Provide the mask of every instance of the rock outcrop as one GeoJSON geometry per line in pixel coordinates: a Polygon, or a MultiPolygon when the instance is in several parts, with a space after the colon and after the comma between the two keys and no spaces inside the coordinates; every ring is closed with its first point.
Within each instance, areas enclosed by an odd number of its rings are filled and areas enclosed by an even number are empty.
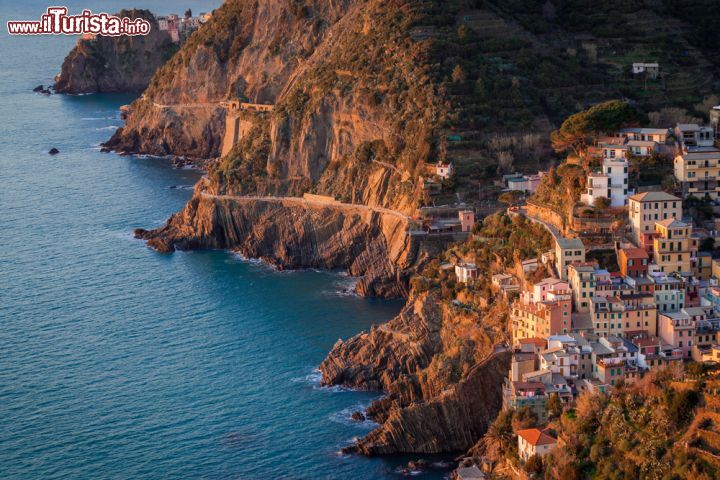
{"type": "Polygon", "coordinates": [[[282,269],[304,268],[343,269],[353,276],[361,277],[356,288],[360,294],[368,296],[395,297],[406,296],[408,276],[424,254],[407,233],[407,222],[400,216],[381,213],[358,207],[307,202],[300,198],[270,198],[264,199],[215,195],[205,190],[205,183],[201,182],[183,211],[172,216],[165,226],[152,231],[136,230],[136,236],[148,240],[149,246],[165,252],[181,249],[230,249],[248,257],[259,258],[282,269]]]}
{"type": "Polygon", "coordinates": [[[61,72],[57,75],[54,89],[56,93],[138,92],[143,91],[149,84],[150,80],[155,73],[178,49],[171,39],[167,32],[158,30],[158,24],[150,10],[122,10],[117,15],[121,17],[144,18],[152,24],[149,35],[112,37],[100,35],[92,39],[81,38],[65,59],[62,65],[61,72]]]}
{"type": "Polygon", "coordinates": [[[356,388],[385,391],[387,396],[371,405],[366,414],[382,425],[348,449],[370,455],[404,452],[433,453],[467,450],[482,436],[501,408],[501,387],[509,365],[510,354],[493,346],[504,339],[504,323],[507,318],[506,306],[498,304],[487,311],[482,316],[452,307],[432,293],[413,294],[401,313],[391,321],[345,341],[338,341],[320,367],[325,384],[340,384],[356,388]]]}

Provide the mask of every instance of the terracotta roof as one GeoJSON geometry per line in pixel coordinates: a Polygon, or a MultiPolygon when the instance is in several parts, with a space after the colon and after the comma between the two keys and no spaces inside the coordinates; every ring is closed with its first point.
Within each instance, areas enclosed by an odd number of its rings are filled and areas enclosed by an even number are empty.
{"type": "Polygon", "coordinates": [[[631,247],[629,248],[625,248],[621,249],[627,258],[632,259],[648,259],[648,254],[646,250],[642,248],[636,247],[631,247]]]}
{"type": "Polygon", "coordinates": [[[542,338],[537,337],[534,337],[530,338],[526,338],[520,339],[517,341],[521,344],[529,344],[531,343],[544,348],[546,344],[546,340],[542,338]]]}
{"type": "Polygon", "coordinates": [[[528,429],[520,430],[516,432],[519,436],[526,440],[529,443],[534,446],[542,445],[553,444],[557,442],[557,440],[549,435],[538,429],[534,428],[528,429]]]}

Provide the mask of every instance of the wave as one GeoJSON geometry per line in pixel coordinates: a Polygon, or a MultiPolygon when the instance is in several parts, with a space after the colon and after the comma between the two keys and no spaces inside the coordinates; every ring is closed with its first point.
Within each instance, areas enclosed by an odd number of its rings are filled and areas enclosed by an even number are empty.
{"type": "Polygon", "coordinates": [[[369,431],[377,428],[379,424],[371,420],[366,418],[360,421],[352,419],[352,414],[356,412],[362,412],[364,416],[364,413],[370,404],[365,403],[357,403],[352,406],[344,408],[337,412],[330,414],[329,418],[332,422],[342,424],[348,426],[352,426],[362,428],[369,431]]]}
{"type": "Polygon", "coordinates": [[[109,125],[111,126],[99,127],[94,129],[97,131],[116,130],[121,127],[119,126],[109,125]]]}
{"type": "Polygon", "coordinates": [[[106,116],[104,117],[81,117],[80,120],[87,121],[111,120],[120,120],[120,116],[106,116]]]}
{"type": "Polygon", "coordinates": [[[311,373],[301,377],[292,378],[291,381],[295,383],[304,383],[310,386],[314,390],[322,392],[331,393],[354,392],[361,390],[339,385],[332,385],[330,386],[322,385],[322,374],[318,368],[314,368],[311,373]]]}

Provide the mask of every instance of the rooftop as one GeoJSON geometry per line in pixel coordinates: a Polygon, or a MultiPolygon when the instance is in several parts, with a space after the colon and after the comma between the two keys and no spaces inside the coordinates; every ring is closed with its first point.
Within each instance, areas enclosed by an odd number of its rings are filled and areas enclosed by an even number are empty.
{"type": "Polygon", "coordinates": [[[583,249],[584,245],[579,238],[574,238],[560,237],[556,239],[556,243],[563,249],[583,249]]]}
{"type": "Polygon", "coordinates": [[[631,247],[627,248],[622,248],[621,250],[627,258],[632,259],[645,259],[649,258],[646,250],[642,248],[636,247],[631,247]]]}
{"type": "Polygon", "coordinates": [[[687,227],[689,226],[685,223],[676,219],[672,218],[668,218],[660,221],[654,222],[658,225],[660,225],[667,228],[682,228],[687,227]]]}
{"type": "Polygon", "coordinates": [[[535,428],[516,431],[517,435],[521,437],[533,446],[553,444],[557,442],[557,440],[546,433],[545,432],[535,428]]]}
{"type": "Polygon", "coordinates": [[[630,199],[641,202],[664,201],[680,201],[681,199],[675,196],[665,192],[661,191],[650,191],[636,194],[630,197],[630,199]]]}

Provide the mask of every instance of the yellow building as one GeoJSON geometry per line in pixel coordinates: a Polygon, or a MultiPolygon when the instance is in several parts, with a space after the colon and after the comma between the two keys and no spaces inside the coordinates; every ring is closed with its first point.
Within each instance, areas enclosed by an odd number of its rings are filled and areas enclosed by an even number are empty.
{"type": "Polygon", "coordinates": [[[691,260],[693,256],[693,243],[690,237],[692,227],[684,222],[674,219],[666,219],[655,224],[655,229],[657,236],[653,241],[654,262],[657,264],[661,272],[668,274],[676,272],[685,273],[692,273],[692,267],[691,260]]]}
{"type": "Polygon", "coordinates": [[[697,197],[709,197],[713,199],[717,198],[720,194],[720,181],[717,180],[720,176],[720,151],[713,151],[711,152],[685,152],[675,157],[674,162],[674,173],[676,178],[681,185],[683,196],[689,195],[693,195],[697,197]]]}
{"type": "Polygon", "coordinates": [[[645,192],[634,195],[629,198],[629,215],[633,239],[638,246],[645,247],[652,245],[652,239],[655,233],[655,223],[667,219],[682,219],[682,200],[679,198],[665,192],[659,191],[652,192],[645,192]]]}
{"type": "Polygon", "coordinates": [[[572,292],[573,306],[576,312],[585,313],[590,311],[590,305],[595,294],[595,280],[594,271],[598,266],[597,262],[586,262],[584,263],[575,263],[568,266],[568,282],[572,292]]]}
{"type": "Polygon", "coordinates": [[[546,301],[531,303],[516,302],[513,306],[510,317],[513,340],[513,344],[517,344],[521,339],[530,338],[546,338],[552,335],[564,334],[569,332],[571,328],[571,295],[569,290],[553,290],[548,292],[546,301]]]}
{"type": "Polygon", "coordinates": [[[626,337],[627,332],[633,332],[644,331],[651,335],[657,335],[657,310],[653,294],[649,293],[635,293],[633,294],[607,297],[595,296],[592,300],[591,317],[596,335],[604,337],[613,336],[626,337]]]}

